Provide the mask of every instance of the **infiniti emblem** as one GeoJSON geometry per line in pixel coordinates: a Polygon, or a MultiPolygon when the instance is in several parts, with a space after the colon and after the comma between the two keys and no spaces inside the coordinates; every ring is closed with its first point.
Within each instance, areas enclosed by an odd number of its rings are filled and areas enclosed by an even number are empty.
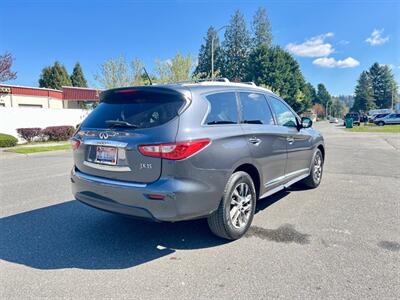
{"type": "Polygon", "coordinates": [[[108,139],[109,136],[107,132],[100,132],[99,134],[99,138],[102,139],[108,139]]]}

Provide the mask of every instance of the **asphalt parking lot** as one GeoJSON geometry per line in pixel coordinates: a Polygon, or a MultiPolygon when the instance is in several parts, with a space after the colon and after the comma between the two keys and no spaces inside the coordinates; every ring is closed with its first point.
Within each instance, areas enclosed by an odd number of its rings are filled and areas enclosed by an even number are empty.
{"type": "Polygon", "coordinates": [[[1,299],[54,298],[172,298],[177,299],[200,298],[232,298],[349,299],[399,299],[400,293],[400,134],[348,133],[335,124],[320,123],[315,126],[324,133],[327,147],[327,157],[321,186],[314,190],[291,189],[260,201],[252,227],[246,237],[234,242],[226,242],[213,236],[203,220],[170,224],[147,223],[106,213],[85,206],[72,199],[69,183],[69,172],[72,165],[71,153],[67,151],[27,156],[0,154],[0,295],[1,299]]]}

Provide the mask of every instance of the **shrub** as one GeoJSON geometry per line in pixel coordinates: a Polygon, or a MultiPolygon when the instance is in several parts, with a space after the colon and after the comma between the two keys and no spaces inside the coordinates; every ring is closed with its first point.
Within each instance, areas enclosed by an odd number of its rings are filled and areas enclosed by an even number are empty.
{"type": "Polygon", "coordinates": [[[18,128],[17,131],[20,136],[24,139],[29,142],[33,141],[35,138],[40,136],[41,132],[41,128],[18,128]]]}
{"type": "Polygon", "coordinates": [[[73,134],[75,130],[73,126],[52,126],[46,128],[42,130],[42,135],[47,136],[49,140],[54,141],[64,141],[69,139],[73,134]]]}
{"type": "Polygon", "coordinates": [[[0,147],[12,147],[16,146],[16,145],[18,141],[14,136],[6,134],[0,133],[0,147]]]}

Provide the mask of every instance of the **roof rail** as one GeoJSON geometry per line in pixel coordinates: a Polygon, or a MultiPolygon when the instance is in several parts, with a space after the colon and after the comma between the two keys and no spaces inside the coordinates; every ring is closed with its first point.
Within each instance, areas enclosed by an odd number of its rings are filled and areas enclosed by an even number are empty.
{"type": "Polygon", "coordinates": [[[253,86],[258,86],[253,82],[241,82],[244,84],[252,85],[253,86]]]}
{"type": "Polygon", "coordinates": [[[189,80],[174,82],[170,82],[173,84],[180,84],[189,83],[206,82],[211,82],[215,81],[220,82],[230,82],[229,79],[228,79],[224,77],[220,77],[218,78],[214,78],[196,79],[189,80]]]}

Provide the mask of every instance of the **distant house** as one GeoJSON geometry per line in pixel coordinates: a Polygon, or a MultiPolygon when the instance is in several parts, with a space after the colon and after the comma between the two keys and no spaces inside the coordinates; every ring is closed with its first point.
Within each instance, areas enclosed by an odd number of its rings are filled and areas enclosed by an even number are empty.
{"type": "Polygon", "coordinates": [[[99,90],[89,88],[67,87],[68,86],[62,87],[62,90],[49,89],[45,88],[31,87],[0,84],[0,107],[21,108],[41,108],[46,109],[50,108],[55,109],[69,109],[90,108],[95,103],[99,101],[99,90]]]}

